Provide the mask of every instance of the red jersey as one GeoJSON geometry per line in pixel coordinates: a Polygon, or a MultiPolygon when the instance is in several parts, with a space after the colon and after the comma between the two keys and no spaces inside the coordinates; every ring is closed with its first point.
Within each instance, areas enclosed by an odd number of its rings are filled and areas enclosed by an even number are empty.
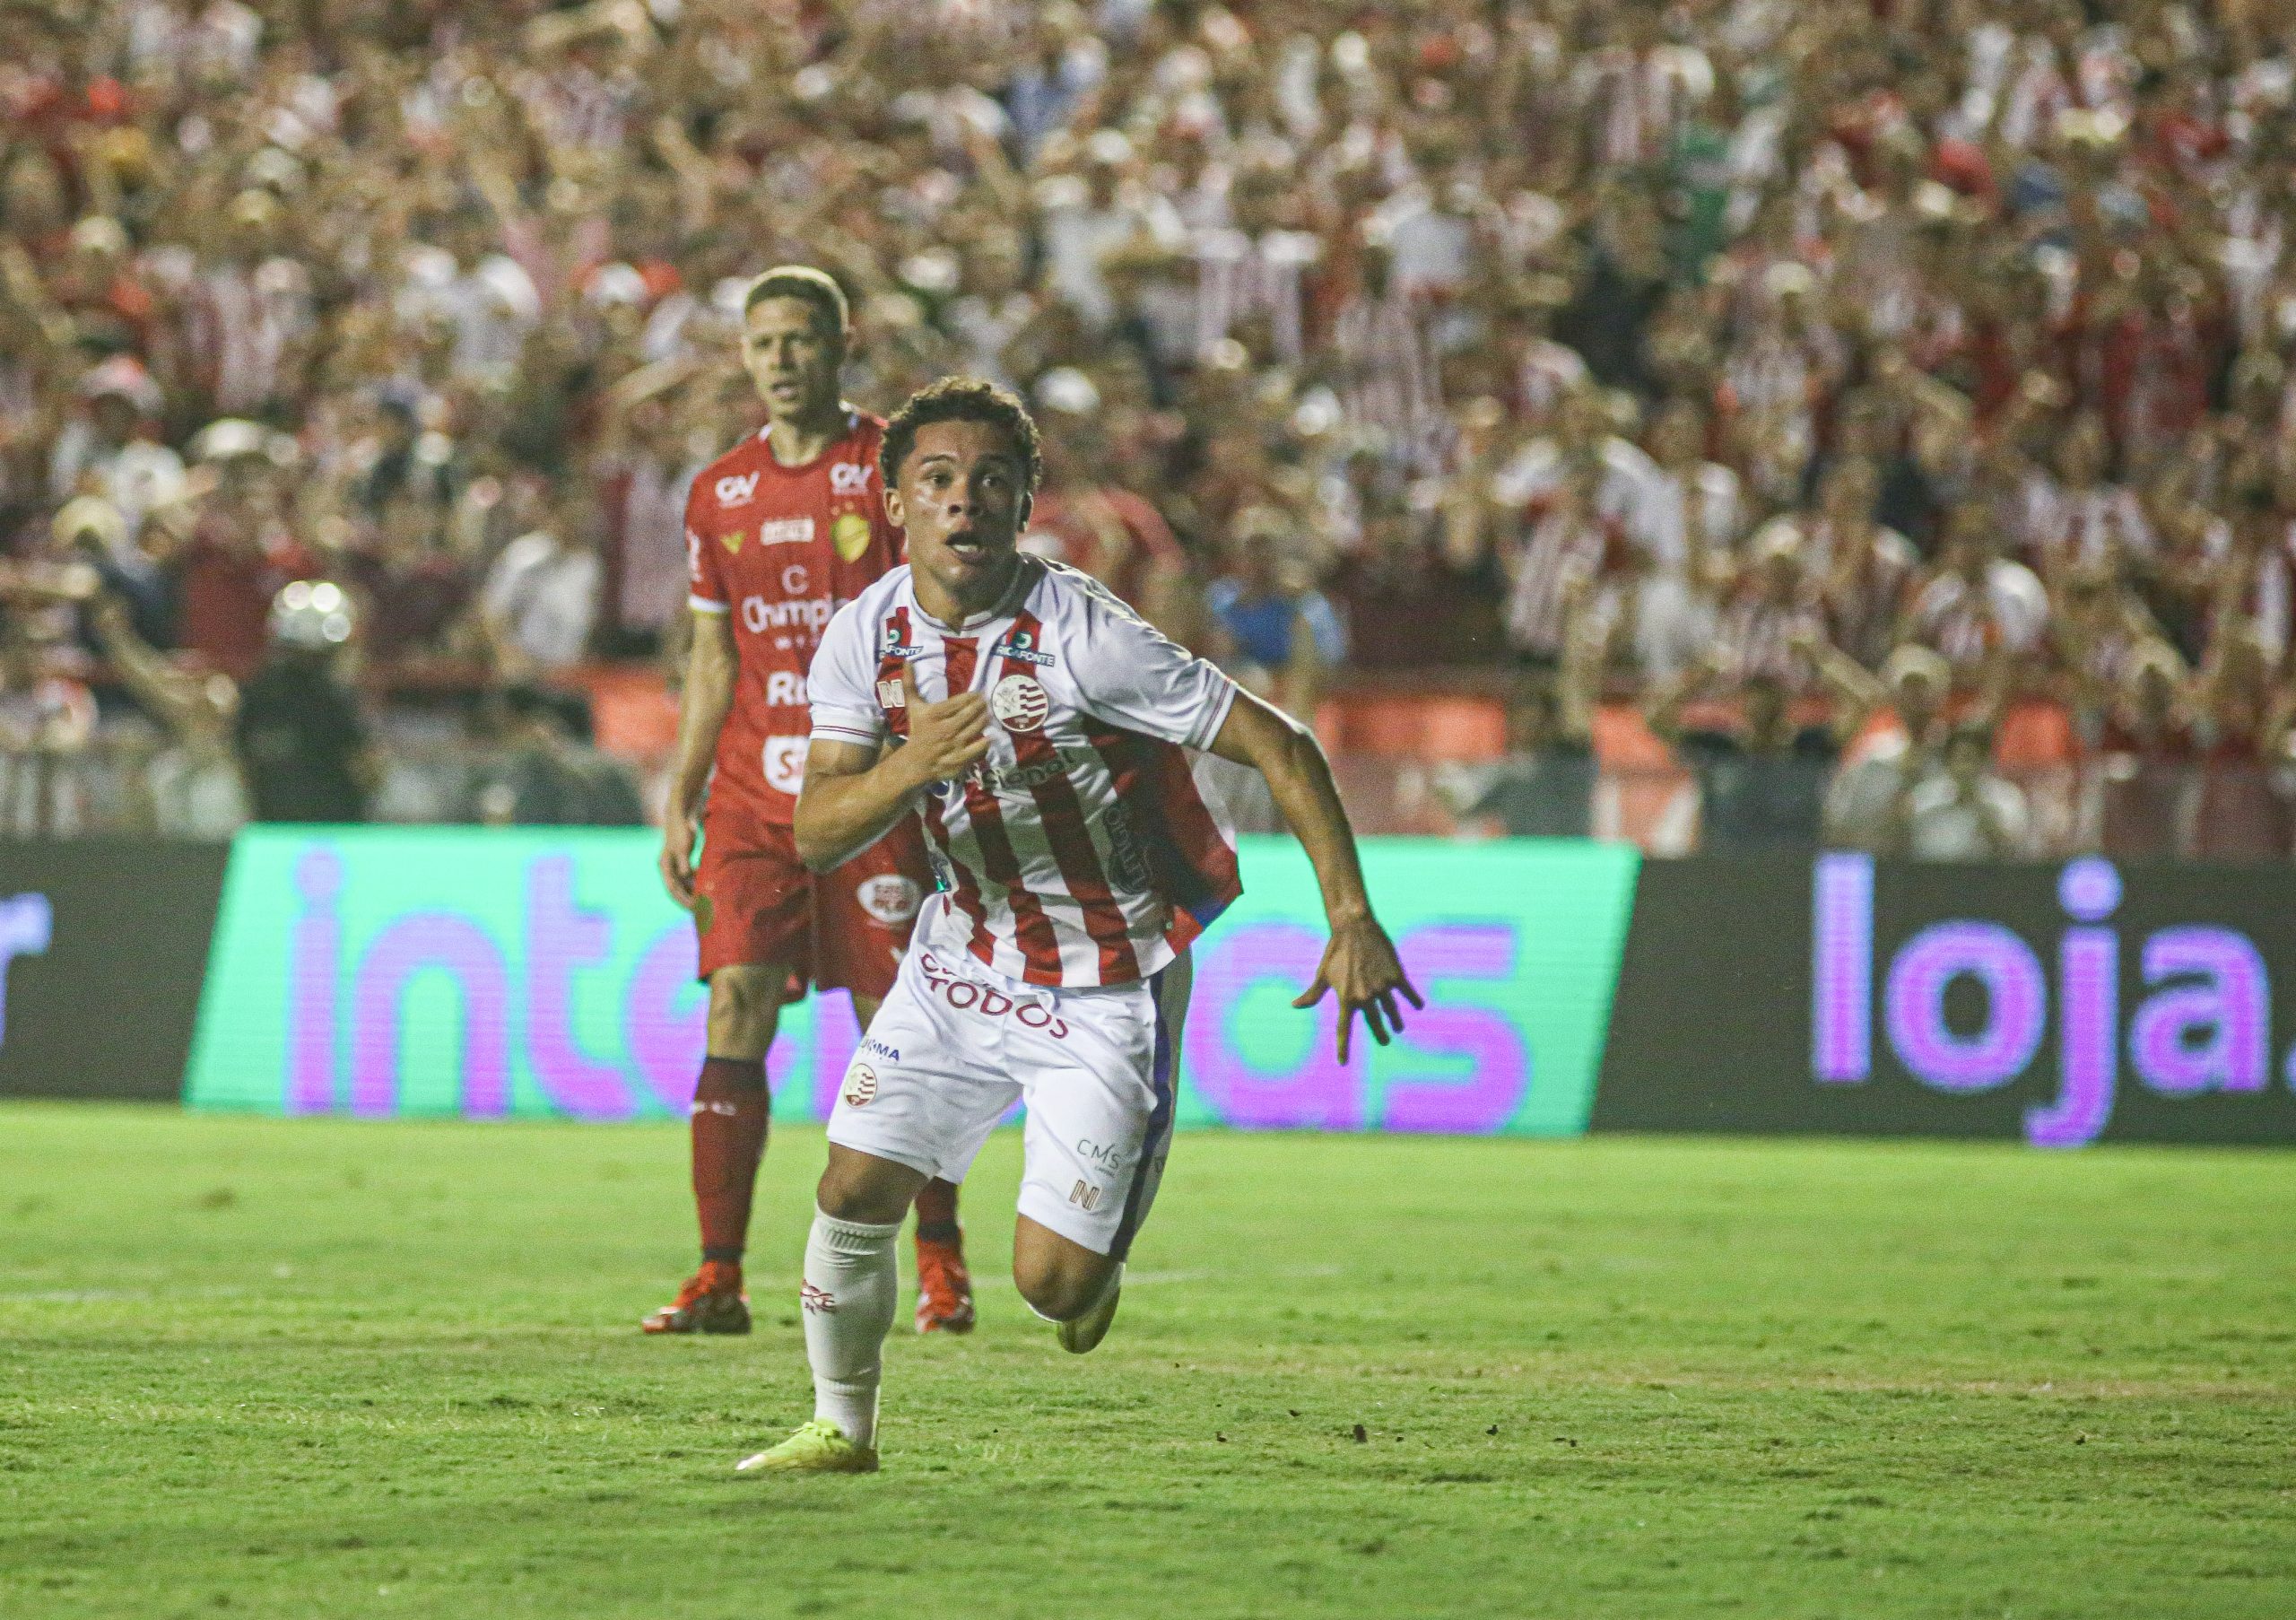
{"type": "Polygon", "coordinates": [[[743,823],[788,825],[802,778],[811,725],[804,676],[831,614],[903,559],[904,539],[884,514],[877,458],[883,422],[848,407],[846,433],[813,461],[791,468],[776,462],[761,430],[712,463],[694,480],[685,514],[691,605],[697,612],[730,614],[738,662],[734,701],[719,736],[709,799],[710,820],[730,812],[738,817],[729,836],[738,845],[743,823]]]}

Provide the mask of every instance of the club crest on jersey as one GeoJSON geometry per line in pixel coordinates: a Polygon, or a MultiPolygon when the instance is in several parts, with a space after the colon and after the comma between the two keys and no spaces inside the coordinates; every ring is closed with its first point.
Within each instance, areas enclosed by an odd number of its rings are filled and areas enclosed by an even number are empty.
{"type": "Polygon", "coordinates": [[[1037,649],[1034,635],[1028,631],[1015,630],[995,649],[991,655],[1041,666],[1053,665],[1056,661],[1053,656],[1037,649]]]}
{"type": "Polygon", "coordinates": [[[990,708],[996,719],[1009,731],[1025,733],[1039,730],[1049,716],[1050,700],[1043,686],[1031,675],[1017,673],[1005,675],[996,684],[990,693],[990,708]]]}
{"type": "Polygon", "coordinates": [[[914,880],[900,875],[877,875],[863,881],[856,891],[856,900],[865,914],[879,924],[890,928],[914,920],[924,896],[920,885],[914,880]]]}
{"type": "Polygon", "coordinates": [[[839,559],[848,563],[856,562],[866,552],[871,537],[871,526],[867,518],[857,512],[847,512],[835,517],[831,527],[831,538],[833,548],[839,559]]]}

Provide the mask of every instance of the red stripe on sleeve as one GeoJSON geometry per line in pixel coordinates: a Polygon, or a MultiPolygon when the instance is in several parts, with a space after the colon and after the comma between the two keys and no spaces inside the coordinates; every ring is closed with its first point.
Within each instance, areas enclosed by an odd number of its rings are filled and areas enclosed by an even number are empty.
{"type": "MultiPolygon", "coordinates": [[[[1103,986],[1132,982],[1141,976],[1125,914],[1114,898],[1091,838],[1082,804],[1053,744],[1041,729],[1010,733],[1020,765],[1047,767],[1041,780],[1032,780],[1031,788],[1048,843],[1069,893],[1082,909],[1084,928],[1099,950],[1099,980],[1103,986]]],[[[1024,611],[1017,616],[1011,635],[1026,634],[1036,647],[1043,644],[1042,627],[1036,616],[1024,611]]],[[[1020,675],[1034,678],[1027,662],[1008,656],[1001,660],[1000,677],[1020,675]]]]}
{"type": "MultiPolygon", "coordinates": [[[[1057,936],[1039,898],[1026,887],[996,798],[974,778],[967,778],[963,790],[968,814],[987,877],[1003,887],[1013,918],[1016,942],[1024,958],[1023,981],[1059,987],[1065,981],[1057,936]]],[[[952,694],[970,690],[978,662],[978,641],[971,638],[945,638],[947,691],[952,694]]],[[[993,966],[993,943],[984,925],[976,927],[971,945],[974,955],[993,966]]]]}

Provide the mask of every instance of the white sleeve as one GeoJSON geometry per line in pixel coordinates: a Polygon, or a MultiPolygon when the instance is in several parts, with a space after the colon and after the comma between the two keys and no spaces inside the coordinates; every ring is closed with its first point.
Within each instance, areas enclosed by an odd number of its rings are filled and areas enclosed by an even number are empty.
{"type": "Polygon", "coordinates": [[[1071,675],[1078,685],[1080,708],[1100,719],[1141,735],[1199,750],[1208,750],[1228,715],[1237,690],[1234,683],[1213,664],[1187,651],[1121,606],[1096,597],[1087,598],[1082,607],[1083,631],[1071,675]]]}
{"type": "Polygon", "coordinates": [[[817,739],[849,742],[874,746],[883,742],[888,732],[875,694],[875,666],[871,658],[871,640],[856,601],[839,609],[823,632],[807,676],[806,692],[810,701],[813,736],[817,739]]]}

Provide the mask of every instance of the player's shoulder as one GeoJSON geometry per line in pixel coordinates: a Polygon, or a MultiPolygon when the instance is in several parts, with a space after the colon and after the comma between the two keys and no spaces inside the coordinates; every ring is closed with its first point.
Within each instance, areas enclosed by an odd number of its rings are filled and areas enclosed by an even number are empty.
{"type": "Polygon", "coordinates": [[[1081,631],[1112,619],[1144,625],[1136,612],[1102,581],[1070,564],[1048,558],[1030,557],[1040,575],[1028,595],[1029,608],[1048,624],[1057,624],[1081,631]]]}
{"type": "Polygon", "coordinates": [[[761,430],[744,434],[704,466],[696,477],[696,489],[707,489],[719,478],[753,470],[771,457],[761,430]]]}

